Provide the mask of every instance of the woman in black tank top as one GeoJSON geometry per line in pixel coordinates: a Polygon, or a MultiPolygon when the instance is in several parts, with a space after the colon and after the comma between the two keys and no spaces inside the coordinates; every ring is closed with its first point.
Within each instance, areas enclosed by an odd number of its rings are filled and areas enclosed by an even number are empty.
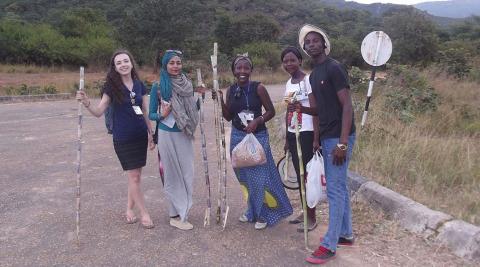
{"type": "Polygon", "coordinates": [[[230,153],[237,144],[248,134],[252,132],[264,149],[267,159],[267,163],[255,166],[235,169],[235,173],[248,202],[248,209],[238,218],[242,222],[255,222],[255,229],[259,230],[273,225],[292,214],[292,208],[284,189],[270,149],[269,136],[265,123],[274,117],[275,111],[272,102],[264,85],[258,82],[250,81],[250,77],[253,67],[252,62],[248,56],[238,56],[232,63],[232,70],[237,82],[227,89],[226,104],[223,100],[223,96],[220,92],[222,112],[225,119],[232,122],[230,153]],[[262,115],[262,107],[265,111],[262,115]]]}

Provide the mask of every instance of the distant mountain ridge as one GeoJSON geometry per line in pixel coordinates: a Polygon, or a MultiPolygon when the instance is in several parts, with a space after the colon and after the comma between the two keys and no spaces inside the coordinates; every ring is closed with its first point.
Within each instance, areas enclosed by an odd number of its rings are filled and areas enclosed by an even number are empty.
{"type": "MultiPolygon", "coordinates": [[[[391,4],[376,3],[368,4],[363,4],[355,2],[342,0],[319,0],[320,3],[340,9],[345,9],[362,10],[370,12],[373,16],[381,16],[392,9],[398,9],[407,7],[407,5],[391,4]]],[[[441,16],[427,12],[430,19],[439,25],[444,27],[463,20],[463,17],[451,17],[441,16]]],[[[480,5],[480,0],[454,0],[457,1],[478,2],[480,5]]],[[[414,7],[422,11],[426,11],[415,6],[414,7]]],[[[428,2],[434,4],[443,2],[428,2]]]]}
{"type": "Polygon", "coordinates": [[[363,4],[355,2],[342,0],[319,0],[319,2],[327,5],[335,7],[339,9],[347,9],[362,10],[370,12],[372,15],[376,16],[380,16],[387,11],[393,7],[401,7],[404,5],[390,4],[377,3],[369,4],[363,4]]]}
{"type": "Polygon", "coordinates": [[[426,2],[413,5],[417,8],[425,11],[432,15],[437,16],[455,18],[464,18],[468,17],[472,15],[480,16],[480,0],[449,0],[451,1],[430,2],[426,2]]]}

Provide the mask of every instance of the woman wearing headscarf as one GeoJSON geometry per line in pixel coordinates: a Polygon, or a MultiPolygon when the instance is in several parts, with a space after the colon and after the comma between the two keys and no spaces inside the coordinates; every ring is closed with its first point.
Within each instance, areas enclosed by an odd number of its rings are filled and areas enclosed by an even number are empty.
{"type": "Polygon", "coordinates": [[[192,205],[192,199],[194,168],[193,137],[199,118],[194,91],[205,92],[200,88],[193,88],[192,83],[182,71],[182,53],[178,51],[167,50],[163,57],[159,83],[155,83],[150,93],[150,109],[149,118],[158,122],[158,149],[161,156],[164,172],[164,190],[169,203],[170,225],[182,230],[193,230],[193,225],[188,222],[188,213],[192,205]]]}
{"type": "Polygon", "coordinates": [[[246,196],[248,207],[245,213],[238,218],[242,222],[255,222],[255,229],[259,230],[275,224],[292,214],[292,208],[282,184],[280,176],[274,162],[269,143],[269,135],[265,123],[274,117],[275,113],[274,107],[265,86],[259,82],[249,80],[254,66],[248,56],[242,55],[235,58],[232,63],[231,68],[237,82],[230,86],[226,93],[226,102],[224,102],[222,93],[220,96],[223,116],[228,121],[232,121],[230,152],[248,133],[253,133],[264,149],[267,159],[267,163],[251,167],[236,168],[235,173],[246,196]],[[249,118],[247,125],[243,124],[240,117],[249,118]],[[266,110],[262,115],[262,107],[266,110]]]}

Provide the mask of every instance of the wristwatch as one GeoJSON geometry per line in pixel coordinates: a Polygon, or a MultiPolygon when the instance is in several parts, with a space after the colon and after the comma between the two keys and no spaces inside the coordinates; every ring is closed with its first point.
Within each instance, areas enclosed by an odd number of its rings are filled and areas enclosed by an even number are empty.
{"type": "Polygon", "coordinates": [[[348,146],[349,145],[338,143],[337,146],[340,150],[345,151],[347,150],[348,146]]]}

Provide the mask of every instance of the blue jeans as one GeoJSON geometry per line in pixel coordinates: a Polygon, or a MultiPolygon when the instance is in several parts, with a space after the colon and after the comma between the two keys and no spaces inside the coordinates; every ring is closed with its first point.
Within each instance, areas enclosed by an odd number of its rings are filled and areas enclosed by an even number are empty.
{"type": "Polygon", "coordinates": [[[337,166],[333,164],[333,151],[339,142],[339,138],[331,138],[322,140],[321,143],[323,152],[327,190],[327,194],[329,206],[329,223],[327,232],[324,237],[321,246],[325,247],[332,251],[336,251],[339,237],[344,237],[349,238],[353,236],[349,191],[347,187],[347,169],[351,158],[352,150],[355,140],[355,134],[352,134],[349,138],[348,143],[347,160],[344,164],[337,166]]]}

